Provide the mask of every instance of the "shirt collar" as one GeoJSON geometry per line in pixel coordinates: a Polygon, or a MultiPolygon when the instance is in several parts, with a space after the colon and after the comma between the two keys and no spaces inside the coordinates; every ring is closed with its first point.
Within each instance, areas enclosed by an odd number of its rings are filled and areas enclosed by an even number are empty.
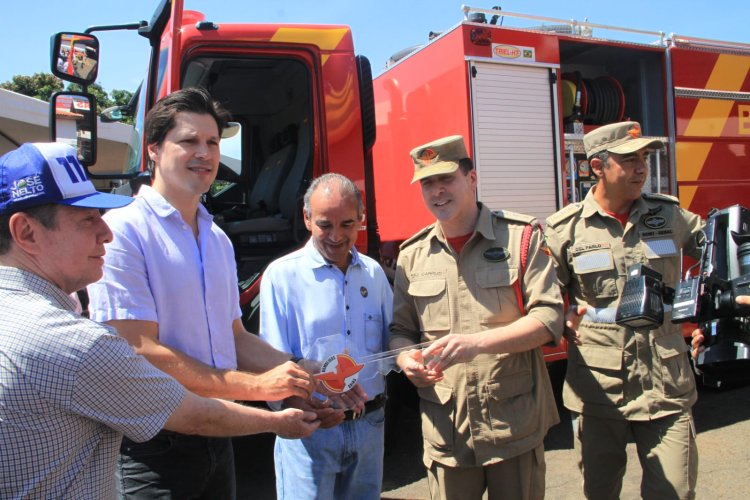
{"type": "MultiPolygon", "coordinates": [[[[310,238],[304,247],[304,254],[311,268],[318,268],[332,265],[323,257],[314,245],[312,237],[310,238]]],[[[349,251],[352,257],[351,266],[361,266],[361,260],[355,246],[349,251]]]]}
{"type": "MultiPolygon", "coordinates": [[[[593,216],[594,214],[598,214],[604,217],[609,216],[594,198],[594,192],[597,186],[594,186],[587,194],[582,203],[583,203],[582,217],[587,218],[593,216]]],[[[636,218],[643,214],[648,212],[651,207],[649,202],[642,195],[634,201],[630,209],[629,218],[636,218]]]]}
{"type": "MultiPolygon", "coordinates": [[[[474,231],[480,234],[485,238],[489,240],[494,240],[495,236],[491,210],[481,202],[476,202],[479,209],[479,214],[474,231]]],[[[440,242],[447,243],[447,239],[443,233],[439,223],[435,222],[429,234],[429,238],[434,238],[440,242]]]]}
{"type": "Polygon", "coordinates": [[[75,300],[54,284],[35,274],[19,268],[3,266],[0,266],[0,288],[13,291],[22,292],[30,291],[47,297],[63,308],[70,311],[75,312],[77,308],[77,304],[75,300]]]}
{"type": "Polygon", "coordinates": [[[479,202],[480,211],[476,226],[476,232],[481,234],[486,240],[494,240],[495,238],[494,226],[492,218],[492,213],[490,209],[483,204],[479,202]]]}
{"type": "MultiPolygon", "coordinates": [[[[151,208],[157,216],[166,218],[176,213],[179,215],[177,209],[173,206],[158,192],[150,186],[144,184],[139,190],[136,197],[143,199],[151,208]]],[[[212,220],[213,218],[202,204],[198,204],[198,218],[212,220]]]]}

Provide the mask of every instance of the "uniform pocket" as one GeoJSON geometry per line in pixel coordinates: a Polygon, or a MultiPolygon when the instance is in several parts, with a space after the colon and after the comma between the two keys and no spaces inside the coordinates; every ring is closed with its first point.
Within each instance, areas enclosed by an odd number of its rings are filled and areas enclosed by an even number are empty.
{"type": "Polygon", "coordinates": [[[514,284],[518,281],[518,269],[507,265],[507,263],[501,263],[497,265],[478,268],[475,272],[475,281],[477,285],[475,305],[480,324],[489,324],[508,323],[516,319],[521,315],[517,305],[517,300],[514,288],[514,284]]]}
{"type": "Polygon", "coordinates": [[[570,370],[567,379],[568,383],[580,396],[583,401],[601,405],[621,404],[623,400],[623,374],[622,370],[623,358],[623,350],[618,347],[609,347],[585,344],[571,350],[572,358],[569,362],[575,362],[574,370],[570,370]]]}
{"type": "Polygon", "coordinates": [[[436,279],[413,281],[409,284],[408,294],[413,297],[423,332],[438,332],[450,330],[450,311],[446,280],[442,279],[436,279]]]}
{"type": "Polygon", "coordinates": [[[678,252],[674,241],[669,238],[663,238],[661,239],[650,239],[641,241],[642,251],[648,260],[647,265],[661,274],[663,282],[670,285],[678,281],[680,277],[680,261],[678,252]]]}
{"type": "Polygon", "coordinates": [[[602,244],[589,249],[588,247],[571,249],[573,269],[579,283],[580,288],[585,300],[593,305],[597,299],[610,299],[618,295],[617,286],[618,275],[614,263],[612,251],[608,244],[602,244]]]}
{"type": "Polygon", "coordinates": [[[690,368],[690,364],[686,354],[689,348],[683,337],[679,334],[668,334],[654,339],[654,346],[656,350],[660,361],[661,369],[662,390],[665,395],[671,397],[679,397],[685,395],[694,388],[694,380],[690,368]]]}
{"type": "Polygon", "coordinates": [[[498,381],[487,384],[487,404],[492,426],[493,440],[497,446],[508,441],[521,439],[535,432],[538,427],[540,406],[536,404],[532,393],[534,386],[531,371],[525,371],[502,377],[498,381]]]}
{"type": "Polygon", "coordinates": [[[454,422],[456,409],[455,400],[452,388],[444,385],[436,384],[429,387],[418,388],[418,393],[420,397],[420,402],[423,438],[439,451],[449,451],[453,449],[454,435],[454,422]]]}

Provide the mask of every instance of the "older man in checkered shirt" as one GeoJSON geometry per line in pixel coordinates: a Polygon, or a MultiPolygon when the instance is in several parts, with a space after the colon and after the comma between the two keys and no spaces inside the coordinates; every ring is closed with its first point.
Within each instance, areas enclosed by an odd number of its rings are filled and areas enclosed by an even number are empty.
{"type": "Polygon", "coordinates": [[[143,359],[111,328],[78,316],[71,294],[102,277],[104,244],[112,239],[111,231],[101,217],[100,209],[125,206],[131,199],[96,192],[69,145],[53,144],[26,144],[0,158],[0,350],[0,498],[54,498],[97,499],[115,497],[115,461],[123,434],[138,442],[152,438],[162,427],[179,432],[209,436],[229,436],[271,431],[287,437],[307,436],[318,427],[315,413],[294,409],[272,412],[194,395],[143,359]]]}

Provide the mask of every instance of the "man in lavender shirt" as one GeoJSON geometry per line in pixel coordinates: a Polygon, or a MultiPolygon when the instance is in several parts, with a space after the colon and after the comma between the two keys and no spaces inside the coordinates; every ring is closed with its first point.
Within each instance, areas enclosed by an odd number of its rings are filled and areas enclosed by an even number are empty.
{"type": "MultiPolygon", "coordinates": [[[[199,201],[216,178],[220,156],[219,142],[229,114],[203,89],[183,89],[161,99],[147,115],[144,127],[153,185],[142,187],[134,203],[104,215],[116,237],[107,247],[103,279],[89,287],[91,318],[112,325],[147,359],[196,394],[230,400],[278,400],[293,396],[308,398],[314,389],[314,379],[290,359],[291,355],[277,350],[245,330],[241,321],[235,261],[230,241],[199,201]]],[[[121,497],[148,496],[235,498],[233,454],[230,440],[163,432],[143,445],[124,438],[117,469],[121,497]]]]}

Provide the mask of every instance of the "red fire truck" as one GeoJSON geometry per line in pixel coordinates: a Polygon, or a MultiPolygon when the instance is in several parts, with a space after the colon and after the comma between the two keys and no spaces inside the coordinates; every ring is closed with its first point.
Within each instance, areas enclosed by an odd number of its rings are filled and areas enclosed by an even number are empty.
{"type": "MultiPolygon", "coordinates": [[[[528,16],[533,22],[554,23],[525,29],[502,27],[486,17],[522,15],[466,7],[466,19],[392,65],[373,84],[368,60],[354,53],[351,31],[345,26],[224,24],[212,22],[197,12],[183,10],[183,0],[163,0],[149,22],[89,28],[84,34],[58,34],[52,57],[54,73],[66,39],[80,35],[94,55],[100,53],[92,33],[117,29],[135,30],[151,44],[151,60],[145,80],[131,105],[101,113],[109,121],[125,110],[136,117],[126,160],[108,173],[101,164],[91,171],[97,178],[127,178],[143,173],[142,119],[157,98],[181,87],[202,86],[227,105],[236,122],[222,145],[222,161],[217,183],[204,201],[235,244],[245,323],[257,332],[257,292],[262,269],[273,259],[299,245],[308,237],[301,221],[301,197],[310,179],[330,170],[352,177],[365,194],[367,219],[357,243],[359,250],[380,258],[387,272],[394,268],[398,244],[432,221],[415,186],[410,185],[409,149],[437,137],[462,133],[478,168],[479,199],[491,206],[531,214],[542,219],[570,201],[580,199],[593,183],[582,150],[582,132],[608,122],[630,117],[641,122],[645,134],[664,138],[669,147],[652,158],[650,190],[679,194],[684,205],[704,216],[709,207],[748,202],[748,138],[750,134],[750,49],[748,45],[653,34],[658,43],[648,44],[594,38],[591,31],[610,27],[575,22],[562,34],[564,21],[528,16]]],[[[58,70],[58,77],[87,85],[97,76],[95,66],[84,80],[58,70]]],[[[96,145],[96,124],[78,124],[77,130],[94,129],[87,135],[96,145]]],[[[560,349],[547,352],[549,360],[565,356],[560,349]]],[[[95,153],[94,148],[79,148],[79,154],[95,153]]]]}
{"type": "Polygon", "coordinates": [[[540,17],[464,6],[465,20],[394,62],[374,80],[378,140],[374,148],[375,180],[381,241],[402,241],[433,219],[423,206],[417,187],[408,188],[412,171],[408,152],[415,146],[446,135],[463,134],[478,174],[478,198],[493,209],[504,209],[533,215],[542,220],[569,202],[581,200],[594,182],[581,145],[583,134],[603,124],[629,119],[640,121],[644,135],[661,137],[668,147],[651,155],[648,191],[680,195],[681,205],[705,217],[710,208],[739,204],[750,206],[750,45],[716,41],[540,17]],[[650,44],[594,37],[598,31],[650,38],[650,44]],[[526,28],[501,26],[504,18],[522,19],[533,26],[526,28]]]}
{"type": "MultiPolygon", "coordinates": [[[[124,112],[136,116],[129,144],[130,149],[124,169],[120,163],[107,173],[100,164],[89,170],[93,177],[110,179],[140,176],[145,172],[142,124],[146,113],[157,99],[179,88],[203,86],[229,109],[234,121],[222,140],[222,159],[216,183],[204,202],[235,245],[245,323],[257,332],[257,298],[262,270],[274,258],[289,252],[308,238],[301,215],[301,198],[311,178],[330,170],[341,173],[354,180],[364,192],[369,219],[358,240],[359,249],[372,254],[377,252],[372,173],[368,159],[375,138],[372,80],[368,59],[355,55],[350,28],[342,26],[226,24],[206,20],[204,14],[183,9],[184,0],[163,0],[150,21],[116,26],[95,26],[80,34],[58,34],[52,51],[55,63],[65,49],[64,41],[73,36],[92,45],[98,41],[92,33],[117,29],[137,30],[151,44],[151,59],[146,77],[131,105],[102,111],[104,121],[119,119],[124,112]]],[[[93,80],[75,79],[53,65],[53,72],[64,79],[88,85],[93,80]]],[[[94,159],[82,157],[82,163],[88,166],[94,159]]],[[[52,137],[60,140],[60,126],[52,137]]],[[[70,98],[61,94],[57,100],[70,98]]],[[[95,123],[83,127],[95,128],[95,123]]]]}

